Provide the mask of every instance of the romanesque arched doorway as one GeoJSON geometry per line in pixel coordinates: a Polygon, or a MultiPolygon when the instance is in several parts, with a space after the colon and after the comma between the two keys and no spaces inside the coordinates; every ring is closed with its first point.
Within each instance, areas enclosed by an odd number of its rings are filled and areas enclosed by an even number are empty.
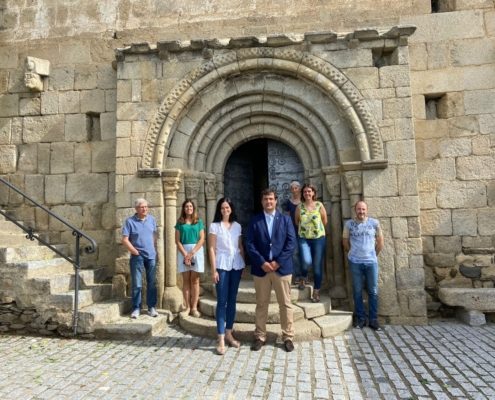
{"type": "MultiPolygon", "coordinates": [[[[387,166],[381,137],[369,102],[346,75],[323,57],[290,47],[245,47],[243,42],[236,47],[202,53],[206,59],[187,72],[168,93],[148,127],[141,163],[141,175],[155,174],[161,178],[163,186],[163,216],[165,244],[164,248],[166,284],[163,300],[171,309],[175,308],[178,295],[173,293],[176,283],[174,233],[173,228],[177,214],[177,207],[186,196],[196,199],[207,222],[212,220],[216,199],[225,194],[225,169],[231,155],[245,144],[257,140],[273,141],[281,143],[294,150],[302,163],[305,181],[315,184],[321,188],[321,197],[331,215],[327,259],[327,276],[332,298],[346,298],[348,293],[341,242],[342,222],[351,216],[351,205],[358,199],[365,195],[363,181],[370,183],[382,178],[393,177],[397,172],[381,173],[387,166]]],[[[390,297],[386,307],[397,309],[397,301],[390,297]]],[[[383,192],[371,190],[374,196],[381,197],[383,192]]],[[[394,285],[388,274],[386,284],[394,285]]]]}

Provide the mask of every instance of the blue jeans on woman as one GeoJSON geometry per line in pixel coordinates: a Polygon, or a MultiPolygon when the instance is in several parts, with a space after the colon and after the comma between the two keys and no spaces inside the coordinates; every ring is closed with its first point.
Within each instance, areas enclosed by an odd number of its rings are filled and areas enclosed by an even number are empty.
{"type": "Polygon", "coordinates": [[[157,301],[156,276],[156,263],[155,259],[149,259],[140,255],[131,255],[130,259],[131,281],[131,293],[133,310],[140,309],[142,300],[142,280],[143,268],[146,272],[147,292],[147,305],[149,310],[152,307],[156,307],[157,301]]]}
{"type": "Polygon", "coordinates": [[[378,265],[376,262],[360,263],[354,263],[350,261],[349,262],[352,278],[353,294],[356,318],[358,323],[366,324],[367,316],[364,306],[362,294],[365,282],[368,295],[369,323],[377,322],[378,314],[378,265]]]}
{"type": "Polygon", "coordinates": [[[231,330],[233,326],[236,312],[236,300],[242,272],[242,270],[232,270],[228,271],[220,269],[216,269],[219,275],[219,280],[216,284],[217,301],[216,312],[217,333],[224,335],[226,329],[231,330]]]}
{"type": "Polygon", "coordinates": [[[309,268],[313,265],[314,281],[314,289],[319,290],[321,287],[323,275],[323,260],[325,252],[326,242],[326,237],[324,236],[314,239],[308,239],[300,237],[298,239],[301,262],[301,274],[304,279],[307,279],[309,268]]]}

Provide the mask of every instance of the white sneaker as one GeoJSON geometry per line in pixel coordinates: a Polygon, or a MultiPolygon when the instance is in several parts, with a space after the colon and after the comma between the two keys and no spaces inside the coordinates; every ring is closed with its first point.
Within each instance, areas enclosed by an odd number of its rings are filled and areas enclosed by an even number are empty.
{"type": "Polygon", "coordinates": [[[138,318],[140,314],[140,310],[139,309],[135,309],[131,314],[131,318],[133,319],[137,319],[138,318]]]}
{"type": "Polygon", "coordinates": [[[155,307],[150,307],[148,311],[148,315],[152,317],[157,317],[158,315],[158,314],[155,307]]]}

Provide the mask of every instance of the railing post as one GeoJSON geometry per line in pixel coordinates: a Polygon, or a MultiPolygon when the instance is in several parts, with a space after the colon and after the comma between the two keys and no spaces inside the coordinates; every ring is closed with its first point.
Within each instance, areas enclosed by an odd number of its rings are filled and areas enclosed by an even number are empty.
{"type": "Polygon", "coordinates": [[[78,335],[77,334],[78,320],[78,313],[79,283],[80,277],[79,273],[80,265],[79,244],[80,240],[80,234],[74,231],[73,234],[76,238],[75,255],[74,272],[75,270],[75,290],[74,303],[73,318],[72,323],[74,336],[78,335]]]}

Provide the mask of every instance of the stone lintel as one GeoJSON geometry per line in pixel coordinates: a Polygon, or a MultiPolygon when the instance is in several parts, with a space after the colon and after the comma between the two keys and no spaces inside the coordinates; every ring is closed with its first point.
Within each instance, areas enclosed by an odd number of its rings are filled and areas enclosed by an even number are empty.
{"type": "Polygon", "coordinates": [[[295,33],[237,37],[227,38],[211,38],[184,40],[176,40],[158,41],[156,45],[145,43],[138,43],[122,48],[116,49],[116,56],[119,61],[127,54],[159,53],[164,54],[207,49],[236,49],[256,47],[281,47],[293,45],[310,44],[327,44],[339,41],[354,48],[358,42],[371,41],[381,39],[391,39],[397,41],[397,46],[401,45],[400,40],[408,37],[415,32],[416,27],[411,25],[400,25],[394,26],[387,30],[380,30],[372,28],[364,28],[349,32],[339,34],[331,31],[313,32],[308,32],[303,34],[295,33]]]}
{"type": "Polygon", "coordinates": [[[160,169],[156,168],[144,168],[146,169],[142,169],[138,170],[138,176],[141,178],[147,178],[160,177],[161,175],[160,169]]]}

